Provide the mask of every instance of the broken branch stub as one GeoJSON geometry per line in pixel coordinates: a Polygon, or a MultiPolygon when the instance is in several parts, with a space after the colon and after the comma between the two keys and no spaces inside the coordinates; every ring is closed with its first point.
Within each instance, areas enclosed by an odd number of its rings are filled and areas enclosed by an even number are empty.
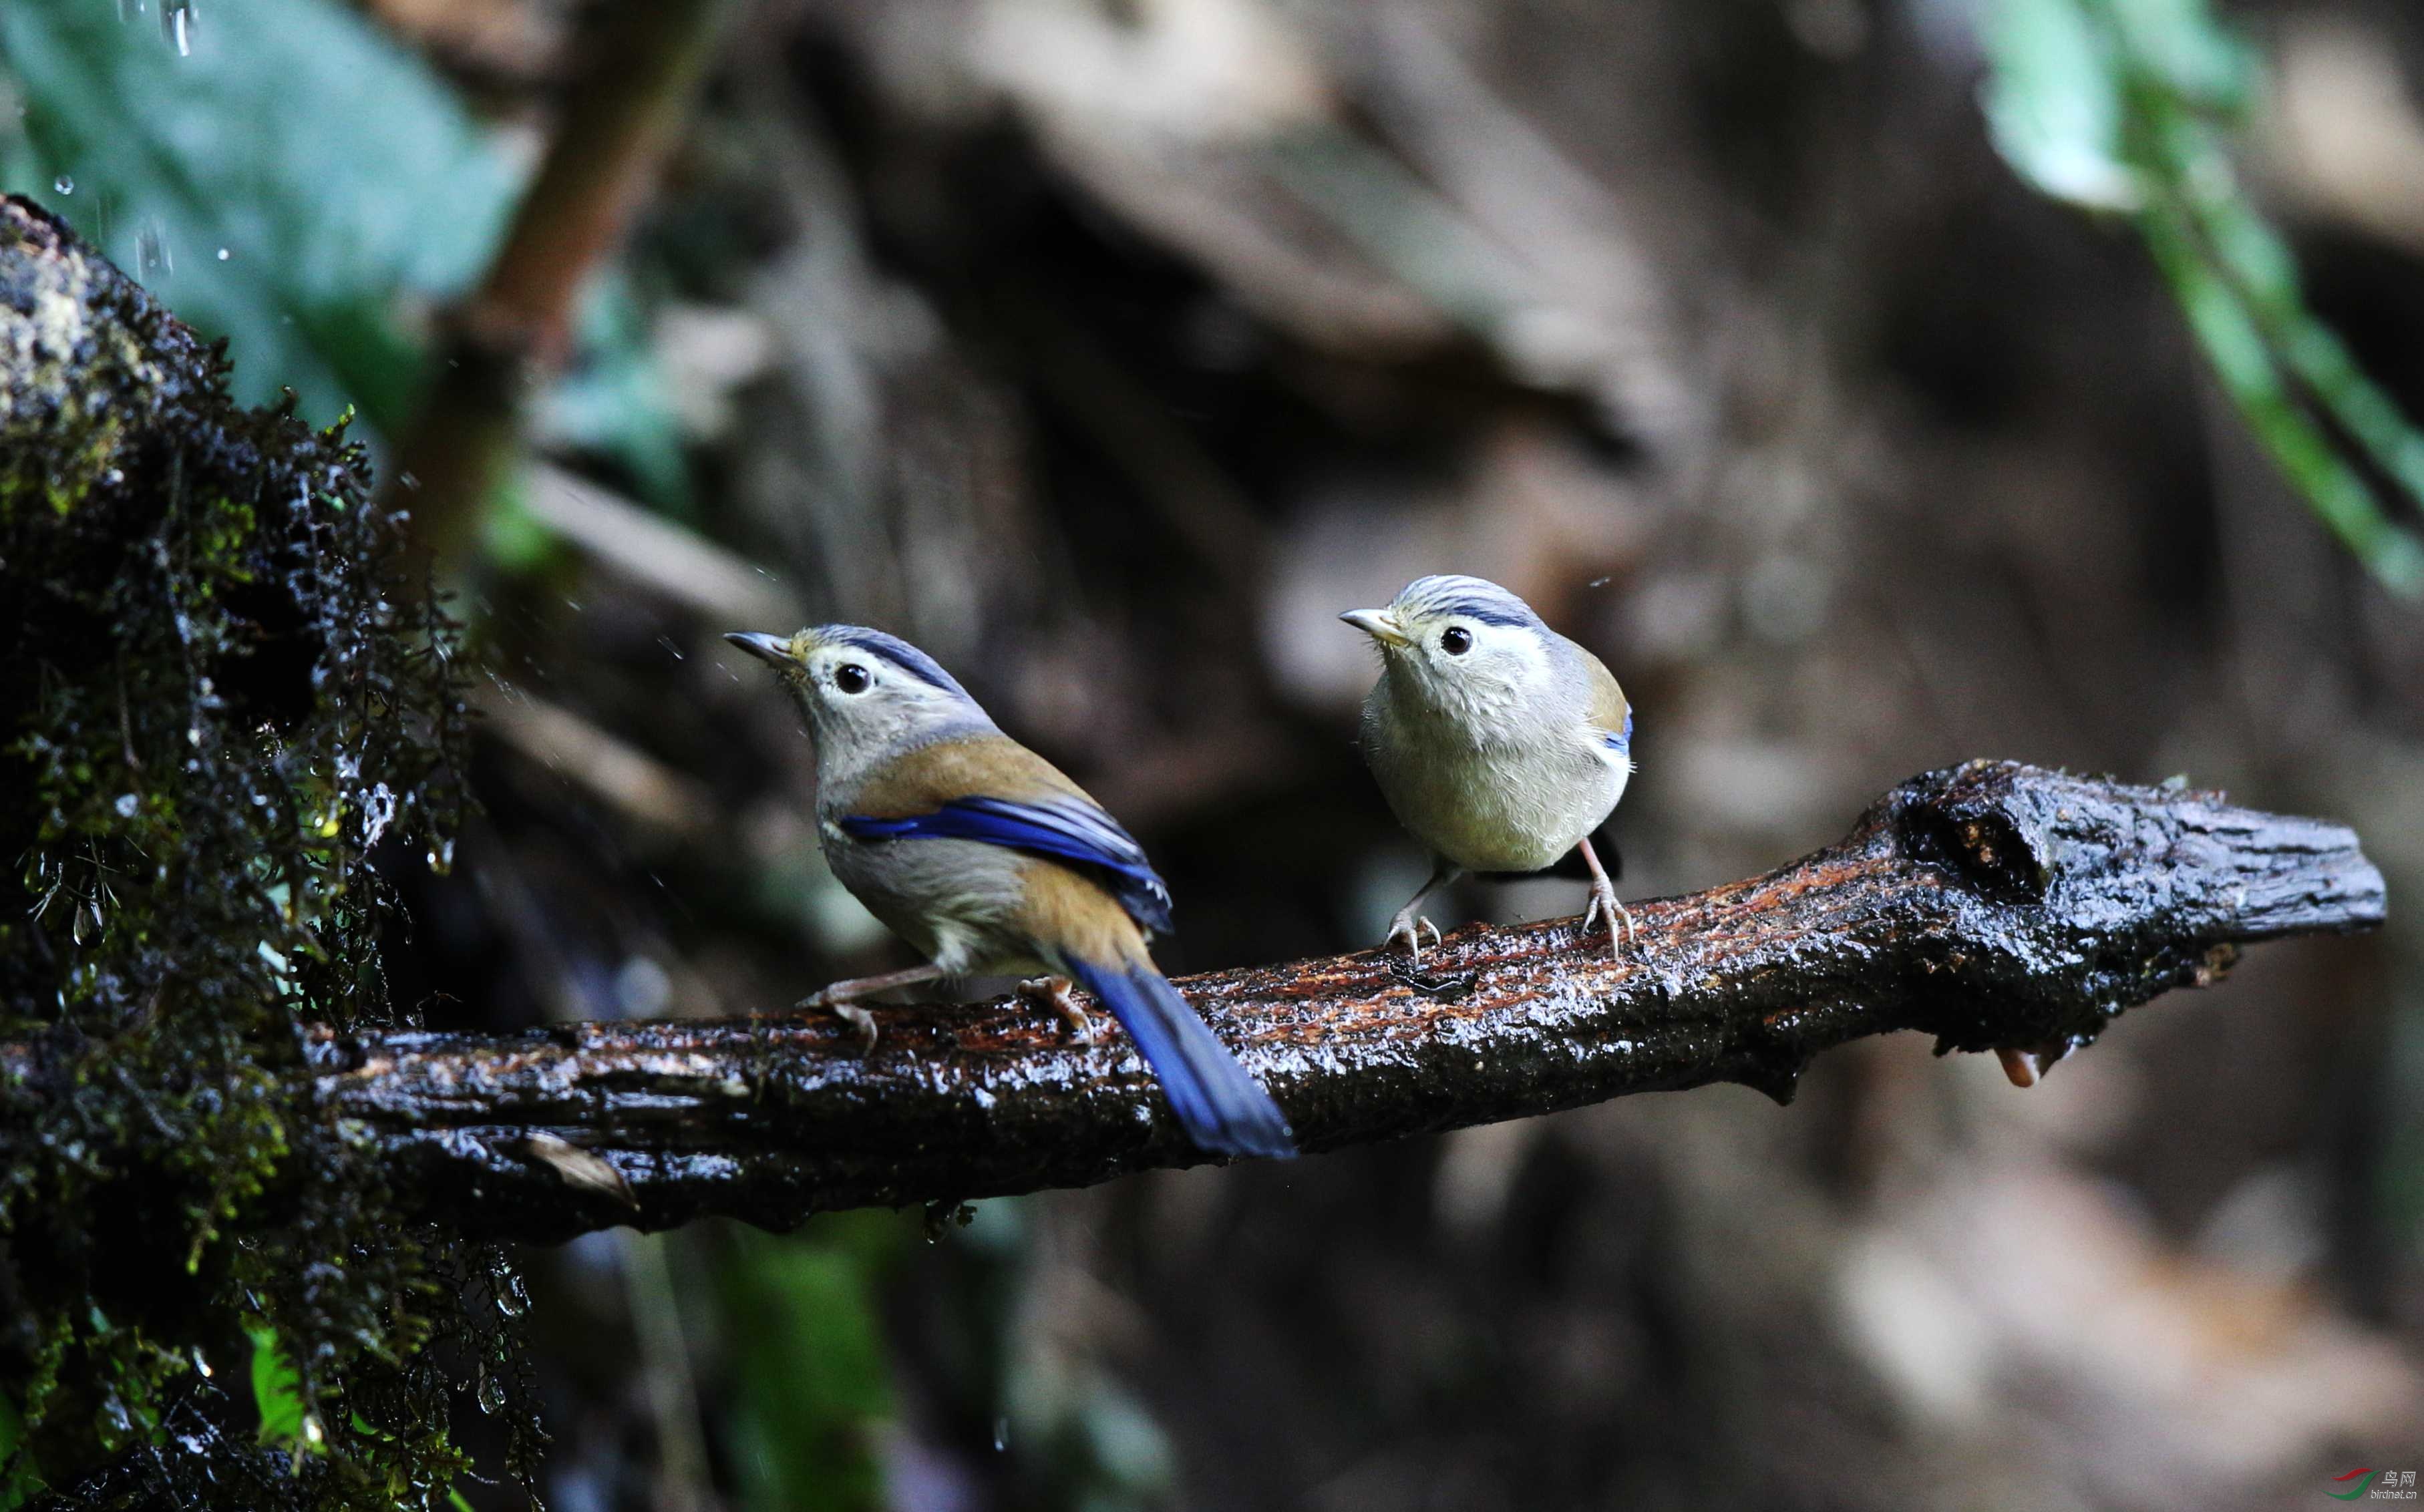
{"type": "MultiPolygon", "coordinates": [[[[1180,988],[1282,1104],[1307,1153],[1572,1107],[1622,1094],[1737,1081],[1785,1101],[1811,1056],[1863,1035],[1917,1028],[1949,1050],[2017,1049],[2049,1057],[2093,1040],[2119,1012],[2173,987],[2210,982],[2249,941],[2375,928],[2384,916],[2384,882],[2343,826],[2232,807],[2212,793],[2127,786],[2008,763],[1975,762],[1914,777],[1872,806],[1845,840],[1769,874],[1684,897],[1633,903],[1637,939],[1619,963],[1564,921],[1455,931],[1420,961],[1377,951],[1181,979],[1180,988]]],[[[1015,997],[969,1006],[878,1007],[882,1045],[863,1059],[847,1027],[824,1014],[732,1022],[575,1024],[507,1038],[415,1033],[319,1038],[312,1052],[321,1106],[420,1208],[479,1232],[549,1240],[624,1221],[656,1230],[716,1213],[779,1229],[821,1209],[963,1199],[1091,1184],[1136,1170],[1200,1163],[1124,1035],[1085,1047],[1015,997]],[[529,1160],[528,1140],[546,1135],[577,1146],[619,1172],[629,1196],[562,1179],[559,1163],[529,1160]]]]}

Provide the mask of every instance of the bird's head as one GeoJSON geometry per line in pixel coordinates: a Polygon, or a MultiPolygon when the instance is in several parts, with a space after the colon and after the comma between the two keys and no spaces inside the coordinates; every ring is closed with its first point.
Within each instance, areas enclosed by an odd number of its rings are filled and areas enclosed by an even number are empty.
{"type": "Polygon", "coordinates": [[[1461,575],[1434,575],[1411,581],[1385,609],[1349,611],[1339,617],[1368,634],[1383,655],[1384,677],[1401,691],[1442,711],[1477,719],[1507,715],[1554,685],[1558,664],[1553,632],[1521,597],[1486,580],[1461,575]]]}
{"type": "Polygon", "coordinates": [[[866,759],[921,744],[961,728],[991,728],[990,719],[959,683],[926,653],[895,636],[864,627],[831,625],[804,629],[787,638],[759,633],[731,632],[725,639],[768,664],[803,711],[821,757],[843,756],[866,759]]]}

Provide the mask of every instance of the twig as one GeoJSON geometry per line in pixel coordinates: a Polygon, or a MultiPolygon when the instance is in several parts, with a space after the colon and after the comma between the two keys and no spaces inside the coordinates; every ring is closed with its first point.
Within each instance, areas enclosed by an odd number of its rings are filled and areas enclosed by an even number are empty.
{"type": "Polygon", "coordinates": [[[533,463],[527,470],[524,504],[534,518],[630,581],[719,624],[792,628],[803,620],[797,597],[786,585],[728,549],[591,482],[548,463],[533,463]]]}
{"type": "Polygon", "coordinates": [[[668,152],[734,0],[615,0],[583,66],[566,93],[566,106],[545,158],[480,289],[454,314],[451,349],[414,426],[400,447],[395,479],[416,479],[419,491],[390,492],[394,506],[412,510],[417,549],[442,565],[466,545],[487,501],[518,456],[523,394],[529,374],[559,366],[569,343],[572,311],[590,276],[614,249],[668,152]]]}
{"type": "MultiPolygon", "coordinates": [[[[1941,1049],[2026,1051],[2048,1060],[2096,1037],[2117,1013],[2173,986],[2210,983],[2248,941],[2375,928],[2385,915],[2383,881],[2345,827],[2230,807],[2211,793],[2126,786],[2011,764],[1977,762],[1916,777],[1874,804],[1844,841],[1768,875],[1682,898],[1633,903],[1639,944],[1619,963],[1564,921],[1455,931],[1420,963],[1379,951],[1189,978],[1179,985],[1284,1106],[1307,1152],[1542,1113],[1632,1092],[1737,1081],[1785,1101],[1814,1054],[1856,1038],[1906,1028],[1937,1035],[1941,1049]]],[[[862,1060],[847,1027],[819,1015],[752,1021],[568,1025],[503,1039],[452,1034],[316,1038],[317,1101],[417,1209],[485,1233],[551,1240],[627,1221],[652,1230],[719,1213],[780,1229],[825,1208],[956,1200],[1098,1182],[1136,1170],[1199,1163],[1125,1038],[1078,1047],[1015,998],[976,1006],[878,1008],[883,1044],[862,1060]],[[638,1209],[518,1153],[538,1132],[556,1135],[614,1166],[638,1209]]]]}
{"type": "Polygon", "coordinates": [[[512,748],[576,783],[629,819],[672,836],[694,839],[714,830],[718,809],[711,794],[695,780],[669,767],[578,713],[518,688],[508,692],[476,697],[487,728],[512,748]]]}

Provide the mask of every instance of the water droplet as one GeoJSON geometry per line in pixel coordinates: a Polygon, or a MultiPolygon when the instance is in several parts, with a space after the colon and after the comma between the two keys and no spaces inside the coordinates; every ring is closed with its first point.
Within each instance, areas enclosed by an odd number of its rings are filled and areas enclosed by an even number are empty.
{"type": "Polygon", "coordinates": [[[993,1448],[997,1453],[1007,1452],[1010,1431],[1010,1423],[1007,1415],[999,1415],[995,1419],[993,1430],[993,1448]]]}
{"type": "Polygon", "coordinates": [[[442,876],[450,874],[454,863],[454,840],[450,836],[430,849],[426,853],[427,866],[432,873],[442,876]]]}
{"type": "Polygon", "coordinates": [[[583,606],[578,601],[568,597],[564,601],[566,607],[574,613],[583,613],[583,606]]]}
{"type": "Polygon", "coordinates": [[[138,232],[137,247],[139,270],[143,276],[164,273],[172,278],[174,274],[173,258],[165,229],[156,215],[148,220],[138,232]]]}
{"type": "Polygon", "coordinates": [[[422,485],[421,482],[415,474],[408,470],[400,472],[398,479],[401,485],[408,491],[418,491],[422,485]]]}
{"type": "Polygon", "coordinates": [[[484,1413],[494,1415],[502,1410],[506,1404],[506,1394],[503,1383],[484,1366],[480,1372],[476,1392],[478,1403],[484,1413]]]}
{"type": "Polygon", "coordinates": [[[72,195],[74,191],[74,183],[71,175],[61,174],[56,178],[54,184],[55,191],[63,196],[72,195]]]}
{"type": "Polygon", "coordinates": [[[218,261],[225,262],[230,260],[231,255],[230,247],[220,247],[215,253],[218,261]]]}
{"type": "Polygon", "coordinates": [[[163,0],[160,21],[163,37],[181,57],[189,56],[191,52],[190,35],[192,16],[192,0],[163,0]]]}
{"type": "Polygon", "coordinates": [[[199,1347],[196,1346],[192,1352],[193,1361],[199,1374],[205,1378],[210,1378],[214,1374],[213,1368],[209,1363],[199,1347]]]}
{"type": "Polygon", "coordinates": [[[657,639],[657,644],[665,650],[677,661],[684,660],[681,652],[669,635],[661,634],[657,639]]]}
{"type": "Polygon", "coordinates": [[[531,1303],[526,1282],[519,1272],[514,1272],[508,1278],[504,1289],[496,1295],[495,1300],[498,1311],[507,1317],[520,1317],[529,1311],[531,1303]]]}
{"type": "Polygon", "coordinates": [[[133,818],[140,809],[140,800],[136,794],[130,792],[120,795],[116,801],[114,806],[118,814],[125,818],[133,818]]]}

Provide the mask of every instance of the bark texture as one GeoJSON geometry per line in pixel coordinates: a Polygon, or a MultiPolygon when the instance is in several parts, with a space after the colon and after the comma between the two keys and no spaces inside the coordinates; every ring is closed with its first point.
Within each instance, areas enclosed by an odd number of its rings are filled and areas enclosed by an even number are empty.
{"type": "MultiPolygon", "coordinates": [[[[2346,827],[2232,807],[2212,792],[2139,787],[1982,760],[1912,778],[1873,805],[1844,840],[1772,873],[1685,897],[1632,903],[1637,942],[1619,963],[1565,920],[1454,931],[1419,963],[1379,951],[1191,976],[1178,985],[1284,1106],[1306,1152],[1554,1111],[1628,1093],[1737,1081],[1786,1101],[1813,1055],[1860,1036],[1914,1028],[1950,1050],[2019,1049],[2048,1060],[2095,1039],[2117,1014],[2170,988],[2212,982],[2250,941],[2375,928],[2384,916],[2384,883],[2346,827]]],[[[481,1233],[550,1240],[620,1222],[656,1230],[716,1213],[779,1229],[826,1208],[958,1200],[1095,1183],[1138,1170],[1199,1163],[1124,1035],[1077,1046],[1029,1004],[1010,997],[981,1005],[878,1007],[882,1045],[863,1059],[847,1027],[824,1013],[746,1021],[582,1024],[502,1039],[423,1033],[315,1037],[310,1055],[318,1103],[355,1146],[381,1161],[409,1205],[481,1233]]]]}

